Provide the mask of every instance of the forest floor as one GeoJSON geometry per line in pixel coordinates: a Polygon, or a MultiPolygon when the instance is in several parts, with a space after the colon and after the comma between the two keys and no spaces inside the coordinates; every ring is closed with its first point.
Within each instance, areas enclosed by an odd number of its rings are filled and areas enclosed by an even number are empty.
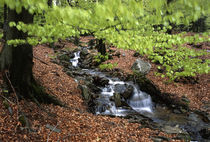
{"type": "MultiPolygon", "coordinates": [[[[43,104],[39,107],[34,103],[27,100],[19,100],[18,105],[17,104],[15,93],[8,94],[5,90],[5,84],[3,81],[1,73],[0,76],[0,141],[77,141],[129,141],[150,142],[152,136],[175,137],[175,135],[166,134],[158,130],[153,130],[149,128],[140,128],[140,124],[136,123],[131,123],[126,119],[118,117],[101,116],[92,114],[87,111],[86,105],[81,96],[81,92],[77,87],[78,84],[70,77],[63,72],[63,67],[53,63],[51,59],[56,56],[54,50],[44,45],[40,45],[34,48],[34,66],[33,71],[36,79],[46,89],[47,93],[54,95],[63,102],[69,106],[65,107],[55,106],[51,104],[43,104]],[[18,118],[27,118],[25,125],[20,123],[18,118]],[[22,113],[17,113],[18,111],[22,113]]],[[[170,94],[172,99],[181,99],[182,96],[186,96],[190,101],[189,105],[190,109],[198,109],[209,113],[210,109],[203,106],[210,102],[210,92],[208,91],[209,85],[210,74],[202,75],[198,76],[197,82],[193,82],[184,80],[181,82],[175,82],[168,84],[165,83],[166,79],[154,75],[155,70],[156,72],[155,64],[151,63],[152,67],[150,72],[147,76],[162,92],[166,92],[170,94]]],[[[133,56],[134,51],[111,48],[120,52],[125,56],[115,57],[107,62],[117,63],[117,68],[122,69],[126,73],[131,73],[130,68],[137,58],[133,56]]],[[[77,48],[74,44],[65,42],[64,48],[77,48]]],[[[82,42],[86,43],[91,37],[81,38],[82,42]]],[[[205,44],[204,48],[208,48],[205,44]]],[[[180,140],[172,140],[176,142],[180,140]]]]}

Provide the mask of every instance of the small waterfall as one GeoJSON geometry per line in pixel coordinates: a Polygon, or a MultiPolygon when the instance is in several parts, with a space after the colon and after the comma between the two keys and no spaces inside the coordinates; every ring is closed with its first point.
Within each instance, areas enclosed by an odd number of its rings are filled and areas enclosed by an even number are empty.
{"type": "Polygon", "coordinates": [[[133,113],[128,108],[124,107],[116,107],[116,106],[113,100],[110,99],[114,96],[116,86],[119,85],[132,85],[134,89],[133,92],[132,97],[127,100],[127,104],[134,110],[140,113],[145,113],[143,112],[152,113],[152,102],[151,98],[147,93],[140,91],[137,85],[134,85],[131,83],[120,81],[115,81],[112,79],[108,78],[110,83],[103,88],[102,87],[102,91],[97,100],[98,101],[100,105],[98,107],[96,111],[96,114],[103,114],[119,116],[124,116],[130,113],[133,113]]]}
{"type": "Polygon", "coordinates": [[[74,58],[69,61],[72,63],[72,66],[77,67],[79,61],[78,60],[80,57],[80,51],[74,53],[74,58]]]}
{"type": "Polygon", "coordinates": [[[148,93],[143,92],[138,89],[137,90],[138,86],[135,86],[134,88],[134,92],[132,97],[128,100],[128,103],[132,108],[138,112],[147,112],[152,113],[152,101],[150,95],[146,94],[148,93]]]}
{"type": "MultiPolygon", "coordinates": [[[[126,116],[126,115],[134,112],[133,109],[137,112],[142,113],[146,112],[148,113],[152,113],[152,103],[151,98],[147,93],[143,92],[139,89],[138,85],[136,85],[132,82],[127,82],[121,81],[117,78],[113,78],[107,77],[104,73],[93,70],[85,69],[81,70],[92,76],[97,75],[103,78],[105,78],[109,80],[109,84],[104,87],[100,87],[102,91],[101,92],[96,100],[98,104],[96,108],[96,114],[114,115],[117,116],[126,116]],[[126,99],[126,100],[122,98],[125,103],[129,106],[116,107],[115,101],[114,98],[114,93],[120,93],[115,91],[117,90],[121,92],[121,93],[126,90],[126,86],[127,86],[131,85],[133,89],[133,93],[130,98],[126,99]],[[118,89],[120,85],[122,88],[118,89]]],[[[77,67],[78,65],[78,60],[80,57],[80,51],[74,53],[74,58],[69,61],[72,63],[72,66],[77,67]]]]}

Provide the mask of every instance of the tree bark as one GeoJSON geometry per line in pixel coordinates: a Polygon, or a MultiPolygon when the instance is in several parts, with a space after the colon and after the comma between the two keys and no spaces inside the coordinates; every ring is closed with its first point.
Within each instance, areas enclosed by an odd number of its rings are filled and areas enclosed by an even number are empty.
{"type": "MultiPolygon", "coordinates": [[[[2,70],[8,70],[9,72],[9,78],[18,95],[18,97],[22,97],[30,99],[37,102],[52,103],[56,104],[61,105],[60,101],[57,100],[53,97],[45,93],[45,92],[42,87],[38,85],[36,81],[35,81],[32,73],[33,61],[33,50],[32,45],[31,45],[27,43],[19,45],[16,46],[18,47],[14,47],[14,45],[8,45],[6,42],[0,55],[0,59],[1,67],[2,70]]],[[[16,23],[20,21],[26,24],[34,23],[33,22],[33,15],[29,13],[26,9],[23,8],[21,13],[17,14],[15,10],[8,9],[8,15],[7,19],[8,23],[12,21],[16,23]]],[[[27,38],[28,34],[21,31],[20,31],[15,27],[8,27],[5,32],[5,37],[6,41],[11,40],[19,39],[23,39],[23,40],[27,38]]]]}
{"type": "Polygon", "coordinates": [[[99,53],[100,51],[101,55],[105,55],[106,53],[106,47],[104,42],[103,44],[103,39],[99,39],[97,44],[96,47],[99,53]]]}
{"type": "Polygon", "coordinates": [[[3,28],[3,33],[4,31],[3,36],[3,40],[6,41],[6,36],[5,38],[6,33],[5,32],[8,26],[7,17],[7,11],[8,9],[6,4],[4,4],[4,15],[3,28]]]}

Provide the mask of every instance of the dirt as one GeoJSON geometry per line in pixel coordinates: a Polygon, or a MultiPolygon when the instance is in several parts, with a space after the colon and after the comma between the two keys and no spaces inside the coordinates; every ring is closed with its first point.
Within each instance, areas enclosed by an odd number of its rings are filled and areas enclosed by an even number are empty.
{"type": "MultiPolygon", "coordinates": [[[[42,45],[34,47],[34,66],[33,71],[36,79],[46,89],[47,93],[52,94],[65,103],[68,107],[55,106],[51,104],[43,104],[39,107],[34,103],[27,100],[18,101],[19,105],[17,105],[16,97],[14,93],[8,94],[3,89],[5,85],[2,79],[2,75],[0,75],[0,85],[1,83],[0,92],[0,137],[0,141],[77,141],[130,141],[143,141],[147,142],[152,141],[151,136],[156,136],[175,137],[175,135],[169,135],[157,130],[153,130],[149,128],[139,128],[141,125],[137,123],[129,123],[127,119],[116,117],[112,117],[96,115],[87,112],[86,104],[82,99],[80,90],[77,88],[77,84],[74,79],[65,74],[62,67],[56,64],[51,62],[51,59],[55,57],[56,53],[52,49],[42,45]],[[22,116],[26,116],[28,124],[26,125],[21,124],[18,118],[22,116]],[[47,125],[59,130],[61,132],[55,132],[46,127],[47,125]],[[12,109],[12,114],[10,114],[9,108],[12,109]]],[[[158,77],[153,74],[155,70],[155,64],[152,64],[152,68],[147,77],[155,83],[159,87],[161,91],[170,93],[175,98],[179,98],[185,95],[190,101],[190,109],[203,109],[202,106],[207,102],[209,102],[210,94],[208,91],[209,85],[209,74],[200,76],[198,76],[199,82],[195,84],[185,83],[181,82],[168,84],[163,83],[166,79],[158,77]]],[[[120,49],[112,48],[112,50],[117,50],[126,56],[115,57],[107,62],[118,63],[117,68],[121,69],[126,73],[132,73],[130,69],[133,63],[137,57],[133,57],[134,51],[129,50],[125,51],[120,49]]],[[[64,48],[75,48],[75,45],[65,42],[64,48]]],[[[81,41],[85,43],[92,37],[82,38],[81,41]]],[[[172,140],[176,142],[181,140],[172,140]]]]}

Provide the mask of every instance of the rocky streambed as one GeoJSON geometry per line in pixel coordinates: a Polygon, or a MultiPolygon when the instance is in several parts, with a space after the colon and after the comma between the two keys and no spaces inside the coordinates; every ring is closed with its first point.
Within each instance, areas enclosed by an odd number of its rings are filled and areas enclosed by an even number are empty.
{"type": "MultiPolygon", "coordinates": [[[[149,72],[150,64],[140,59],[137,59],[132,68],[136,72],[132,75],[125,75],[118,69],[114,69],[110,71],[100,71],[97,67],[99,63],[95,62],[94,56],[98,54],[96,50],[90,47],[80,47],[72,51],[59,50],[59,53],[57,63],[62,64],[65,68],[66,73],[72,77],[77,81],[82,92],[82,96],[88,106],[89,111],[97,115],[105,115],[123,117],[127,118],[132,123],[139,123],[143,124],[138,128],[146,127],[159,130],[171,134],[178,134],[174,139],[180,139],[188,141],[209,141],[210,137],[210,116],[204,112],[198,111],[190,111],[187,106],[188,101],[186,97],[182,99],[186,102],[181,104],[174,102],[167,97],[167,95],[163,95],[155,85],[145,77],[145,73],[149,72]]],[[[170,141],[169,138],[152,137],[153,141],[160,141],[165,140],[170,141]]],[[[109,57],[110,58],[117,55],[112,53],[109,57]]]]}

